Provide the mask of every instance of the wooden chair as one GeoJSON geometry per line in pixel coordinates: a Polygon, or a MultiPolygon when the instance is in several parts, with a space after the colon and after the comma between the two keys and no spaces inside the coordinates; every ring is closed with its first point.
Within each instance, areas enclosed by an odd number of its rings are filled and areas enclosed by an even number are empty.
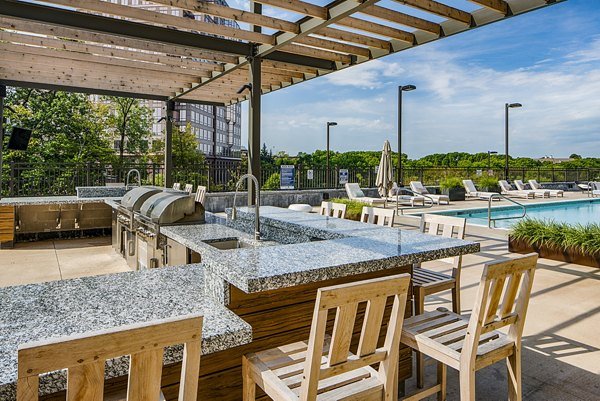
{"type": "Polygon", "coordinates": [[[328,202],[322,201],[320,209],[320,215],[322,215],[337,218],[345,218],[345,216],[347,205],[339,203],[328,202]]]}
{"type": "Polygon", "coordinates": [[[196,202],[201,204],[204,205],[207,189],[207,187],[203,186],[198,186],[197,192],[196,193],[195,200],[196,202]]]}
{"type": "Polygon", "coordinates": [[[186,184],[184,188],[184,191],[188,193],[189,194],[191,194],[193,190],[193,184],[186,184]]]}
{"type": "Polygon", "coordinates": [[[534,253],[514,259],[504,260],[488,263],[484,267],[476,299],[470,319],[442,308],[406,319],[402,333],[402,343],[431,357],[438,361],[438,381],[436,385],[411,396],[405,399],[416,400],[424,398],[437,392],[439,400],[446,400],[446,365],[459,371],[461,401],[475,401],[475,371],[507,358],[508,376],[508,399],[512,401],[521,401],[521,338],[532,286],[538,255],[534,253]]]}
{"type": "Polygon", "coordinates": [[[20,346],[18,352],[17,401],[38,401],[39,375],[67,368],[67,401],[102,401],[104,396],[104,369],[106,360],[131,354],[127,394],[127,400],[158,401],[161,394],[161,382],[164,348],[173,345],[184,344],[179,401],[196,401],[197,395],[201,348],[203,316],[193,315],[181,318],[175,318],[121,327],[114,329],[64,337],[20,346]]]}
{"type": "MultiPolygon", "coordinates": [[[[450,275],[425,269],[416,264],[413,268],[413,275],[412,273],[415,315],[423,314],[424,310],[425,296],[441,292],[447,290],[451,290],[452,298],[452,311],[459,314],[461,313],[460,302],[460,275],[462,264],[462,255],[451,258],[440,259],[440,261],[452,264],[452,274],[450,275]]],[[[466,223],[466,219],[456,217],[427,214],[423,214],[421,218],[420,227],[421,232],[433,235],[440,235],[447,238],[454,238],[464,239],[466,223]]],[[[416,356],[417,385],[422,388],[424,381],[424,357],[417,351],[416,356]]]]}
{"type": "Polygon", "coordinates": [[[395,400],[397,396],[397,374],[399,355],[399,343],[410,279],[409,274],[404,274],[318,289],[309,340],[243,356],[243,401],[255,400],[256,385],[260,386],[273,400],[291,400],[314,401],[319,395],[319,400],[395,400]],[[356,353],[349,352],[358,308],[360,303],[367,303],[356,353]],[[330,309],[337,310],[330,339],[325,333],[330,309]],[[383,318],[388,297],[394,298],[389,321],[383,318]],[[376,348],[383,326],[386,331],[383,347],[376,348]],[[377,371],[369,365],[380,364],[377,371]]]}
{"type": "Polygon", "coordinates": [[[179,183],[174,183],[173,185],[173,189],[177,190],[181,190],[181,184],[179,183]]]}
{"type": "Polygon", "coordinates": [[[362,212],[360,221],[372,224],[376,224],[382,226],[393,227],[394,219],[396,211],[393,209],[387,209],[374,207],[370,207],[364,206],[362,212]]]}

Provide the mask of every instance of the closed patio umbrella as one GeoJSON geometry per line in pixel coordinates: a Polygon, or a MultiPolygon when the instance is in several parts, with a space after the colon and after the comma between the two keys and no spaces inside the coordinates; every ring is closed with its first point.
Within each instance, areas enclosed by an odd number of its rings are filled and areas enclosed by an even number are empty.
{"type": "Polygon", "coordinates": [[[391,145],[387,139],[384,143],[380,162],[378,172],[376,179],[376,183],[380,196],[384,197],[388,196],[388,194],[393,184],[393,178],[391,156],[391,145]]]}

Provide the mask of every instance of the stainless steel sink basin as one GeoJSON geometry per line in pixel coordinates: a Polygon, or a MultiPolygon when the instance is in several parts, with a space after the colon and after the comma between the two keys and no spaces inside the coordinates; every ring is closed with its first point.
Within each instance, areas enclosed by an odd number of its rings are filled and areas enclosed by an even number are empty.
{"type": "Polygon", "coordinates": [[[207,240],[203,242],[217,249],[222,250],[229,250],[247,248],[253,248],[257,247],[266,246],[276,245],[278,243],[271,241],[257,241],[249,239],[244,239],[235,237],[233,238],[228,238],[212,240],[207,240]]]}

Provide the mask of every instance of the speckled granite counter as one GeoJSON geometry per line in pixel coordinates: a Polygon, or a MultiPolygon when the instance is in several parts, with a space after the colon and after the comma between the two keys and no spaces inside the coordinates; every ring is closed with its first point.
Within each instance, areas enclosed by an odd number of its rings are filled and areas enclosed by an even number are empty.
{"type": "Polygon", "coordinates": [[[0,199],[0,206],[11,206],[34,205],[57,204],[66,204],[89,203],[101,203],[108,199],[117,200],[122,199],[119,197],[110,198],[104,197],[95,197],[79,198],[75,196],[48,196],[46,197],[30,197],[8,198],[4,198],[0,199]]]}
{"type": "MultiPolygon", "coordinates": [[[[251,342],[251,327],[229,310],[207,298],[204,293],[203,265],[199,265],[176,267],[92,277],[5,288],[0,289],[0,400],[14,400],[17,369],[17,348],[19,344],[42,339],[115,327],[122,325],[200,312],[204,314],[203,340],[202,349],[203,354],[213,353],[251,342]]],[[[63,390],[66,376],[60,372],[41,378],[40,388],[43,394],[63,390]]],[[[127,374],[127,359],[109,361],[106,372],[108,378],[127,374]]],[[[165,364],[181,361],[181,349],[175,348],[165,352],[165,364]]]]}
{"type": "Polygon", "coordinates": [[[122,197],[131,189],[135,187],[131,186],[94,186],[92,187],[76,187],[77,197],[80,198],[108,198],[122,197]]]}
{"type": "MultiPolygon", "coordinates": [[[[391,268],[396,266],[476,252],[481,248],[478,243],[427,235],[416,232],[365,224],[348,220],[333,219],[318,215],[292,211],[273,207],[261,207],[261,227],[276,227],[289,236],[303,236],[317,241],[261,247],[253,247],[224,251],[215,249],[204,242],[207,230],[213,230],[216,235],[226,235],[224,229],[217,225],[172,226],[161,229],[162,234],[172,238],[200,254],[207,267],[207,279],[220,278],[247,293],[251,293],[278,289],[391,268]]],[[[244,207],[238,210],[239,220],[227,224],[234,224],[236,228],[242,228],[254,219],[244,207]]],[[[277,237],[266,238],[277,241],[277,237]]]]}

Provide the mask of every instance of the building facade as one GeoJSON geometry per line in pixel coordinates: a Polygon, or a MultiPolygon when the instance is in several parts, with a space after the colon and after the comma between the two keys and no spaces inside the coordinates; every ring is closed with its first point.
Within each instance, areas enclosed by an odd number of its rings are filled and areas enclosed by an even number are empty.
{"type": "MultiPolygon", "coordinates": [[[[189,124],[198,142],[198,149],[204,153],[208,160],[229,159],[240,160],[241,140],[241,105],[221,106],[191,104],[187,103],[176,103],[175,109],[179,111],[176,115],[175,125],[184,130],[189,124]]],[[[136,7],[151,11],[169,14],[232,27],[239,28],[238,24],[234,21],[199,13],[194,13],[176,8],[138,0],[109,0],[113,3],[136,7]]],[[[164,102],[148,100],[144,104],[153,110],[153,121],[151,142],[163,139],[166,128],[166,106],[164,102]]],[[[227,2],[223,0],[204,0],[204,1],[228,6],[227,2]]]]}

